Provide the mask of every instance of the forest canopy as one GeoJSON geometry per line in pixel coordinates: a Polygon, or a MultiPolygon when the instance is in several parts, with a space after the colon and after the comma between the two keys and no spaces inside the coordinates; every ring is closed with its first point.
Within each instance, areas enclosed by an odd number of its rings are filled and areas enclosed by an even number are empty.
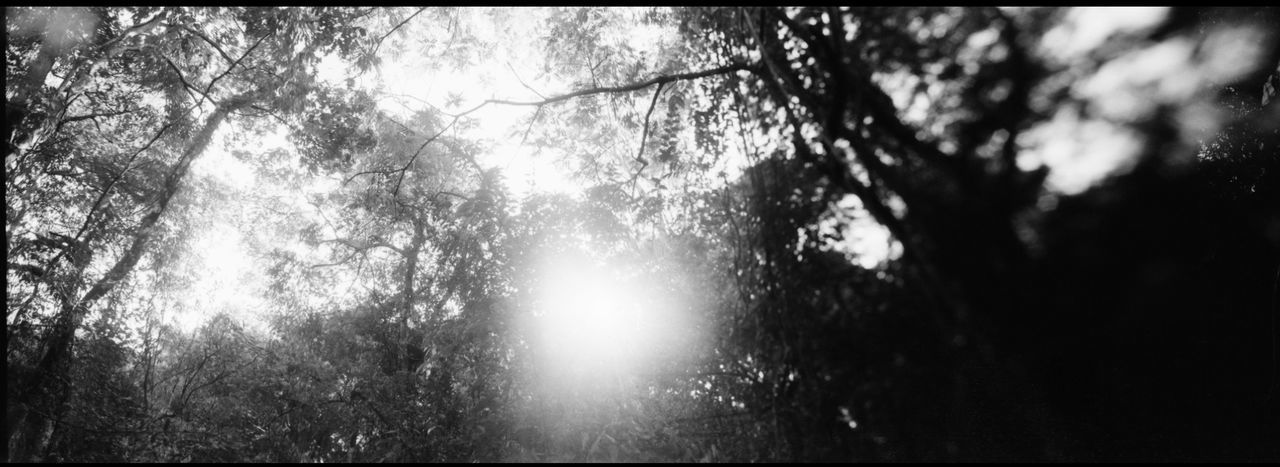
{"type": "Polygon", "coordinates": [[[1266,8],[854,7],[411,7],[13,7],[5,7],[6,441],[9,462],[866,461],[1280,461],[1280,76],[1280,9],[1266,8]]]}

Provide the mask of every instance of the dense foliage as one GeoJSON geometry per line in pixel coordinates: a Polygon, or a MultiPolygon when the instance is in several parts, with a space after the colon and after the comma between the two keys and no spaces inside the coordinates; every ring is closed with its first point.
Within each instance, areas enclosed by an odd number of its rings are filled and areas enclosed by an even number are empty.
{"type": "Polygon", "coordinates": [[[1280,460],[1280,332],[1280,104],[1280,12],[1276,8],[1146,10],[1118,21],[1119,12],[1055,8],[564,8],[536,10],[349,8],[6,7],[6,438],[9,461],[186,462],[1165,460],[1280,460]],[[566,91],[529,99],[455,95],[438,108],[364,84],[412,56],[439,70],[478,70],[507,41],[541,50],[542,81],[569,83],[566,91]],[[499,148],[532,148],[576,176],[577,193],[516,193],[503,166],[487,155],[499,148]],[[574,332],[548,312],[567,295],[589,307],[633,310],[622,334],[606,323],[574,332]],[[209,231],[237,241],[250,259],[238,284],[211,284],[209,231]],[[530,110],[506,146],[468,136],[491,108],[530,110]],[[255,182],[240,186],[207,174],[209,164],[243,167],[255,182]],[[188,330],[165,318],[188,309],[210,315],[188,330]],[[638,30],[667,33],[651,45],[637,45],[638,30]],[[1072,172],[1090,160],[1105,167],[1086,177],[1072,172]]]}

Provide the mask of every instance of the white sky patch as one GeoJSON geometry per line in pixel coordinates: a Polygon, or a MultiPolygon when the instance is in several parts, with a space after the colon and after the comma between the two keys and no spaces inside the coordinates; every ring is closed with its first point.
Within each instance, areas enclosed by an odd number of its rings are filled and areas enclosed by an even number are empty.
{"type": "Polygon", "coordinates": [[[818,223],[816,232],[825,240],[820,248],[824,251],[836,251],[844,254],[849,261],[871,270],[889,260],[899,258],[902,253],[902,245],[893,238],[889,230],[874,220],[869,212],[864,209],[860,200],[855,195],[847,195],[833,205],[818,223]]]}
{"type": "Polygon", "coordinates": [[[1132,121],[1144,118],[1153,110],[1154,105],[1162,101],[1181,102],[1191,96],[1200,85],[1199,75],[1191,66],[1192,43],[1185,40],[1171,40],[1108,62],[1092,77],[1077,88],[1078,93],[1093,100],[1102,116],[1123,121],[1132,121]]]}
{"type": "Polygon", "coordinates": [[[1082,7],[1071,9],[1063,23],[1047,32],[1042,39],[1041,44],[1051,56],[1055,56],[1064,61],[1069,61],[1096,48],[1113,35],[1137,32],[1158,25],[1167,15],[1170,7],[1082,7]]]}
{"type": "Polygon", "coordinates": [[[1033,168],[1040,164],[1046,164],[1051,170],[1046,182],[1050,189],[1069,195],[1081,193],[1106,177],[1131,167],[1143,145],[1139,135],[1129,128],[1099,120],[1081,120],[1075,112],[1063,109],[1048,123],[1035,128],[1020,137],[1023,146],[1032,148],[1020,154],[1018,164],[1025,169],[1033,168]]]}
{"type": "MultiPolygon", "coordinates": [[[[240,230],[234,225],[234,219],[247,208],[238,195],[258,188],[258,179],[254,168],[229,154],[227,132],[237,131],[234,125],[227,125],[220,129],[205,153],[191,167],[193,179],[207,178],[222,186],[230,195],[230,199],[214,201],[211,210],[215,217],[209,228],[202,230],[190,243],[191,253],[186,264],[197,279],[181,301],[182,306],[174,311],[171,317],[182,331],[193,331],[217,313],[225,312],[250,326],[265,329],[265,323],[256,318],[263,302],[257,290],[262,278],[253,266],[253,259],[246,249],[240,230]]],[[[268,135],[267,140],[283,137],[279,135],[268,135]]]]}
{"type": "Polygon", "coordinates": [[[561,169],[554,160],[559,156],[555,153],[544,149],[541,154],[535,153],[534,149],[528,146],[520,146],[517,141],[496,146],[486,159],[481,161],[483,164],[501,167],[507,178],[508,187],[516,198],[522,198],[535,193],[562,193],[576,196],[581,194],[582,186],[571,179],[565,170],[561,169]]]}
{"type": "Polygon", "coordinates": [[[724,150],[713,169],[717,175],[724,173],[723,177],[726,181],[738,179],[749,164],[746,154],[740,144],[731,144],[724,145],[724,150]]]}
{"type": "Polygon", "coordinates": [[[1209,80],[1220,82],[1230,81],[1252,72],[1263,62],[1267,42],[1277,40],[1277,32],[1269,32],[1250,25],[1222,27],[1212,32],[1204,42],[1201,54],[1204,58],[1202,68],[1206,73],[1209,80]]]}
{"type": "MultiPolygon", "coordinates": [[[[437,59],[448,39],[444,33],[433,33],[432,40],[442,43],[424,47],[425,54],[410,50],[395,59],[385,57],[377,72],[384,92],[392,97],[379,100],[381,110],[401,116],[409,115],[410,109],[434,108],[443,112],[458,113],[471,109],[488,99],[530,102],[577,90],[569,83],[543,71],[544,53],[539,40],[509,41],[510,37],[538,38],[541,33],[535,30],[552,11],[544,8],[500,9],[469,8],[460,10],[457,27],[466,28],[480,40],[494,42],[478,62],[464,70],[457,70],[437,59]]],[[[470,114],[475,126],[457,131],[459,137],[478,142],[483,149],[475,158],[486,168],[497,167],[504,171],[509,189],[518,196],[542,192],[580,194],[583,187],[559,161],[562,154],[545,151],[537,154],[519,145],[538,107],[491,104],[470,114]]],[[[620,8],[611,12],[631,23],[631,27],[606,29],[601,40],[611,44],[626,44],[636,50],[645,50],[650,66],[658,58],[657,49],[674,36],[674,27],[641,24],[640,15],[648,8],[620,8]]],[[[544,128],[551,123],[544,113],[534,124],[544,128]]]]}
{"type": "Polygon", "coordinates": [[[7,15],[14,15],[7,19],[9,35],[26,36],[39,33],[43,35],[57,51],[62,52],[79,44],[93,35],[98,19],[88,7],[62,7],[52,8],[46,7],[30,9],[6,11],[7,15]]]}
{"type": "MultiPolygon", "coordinates": [[[[192,173],[195,177],[208,177],[236,191],[243,191],[254,187],[257,183],[257,176],[254,168],[230,155],[223,144],[212,145],[207,149],[205,154],[194,162],[191,167],[192,173]]],[[[225,133],[225,129],[218,133],[225,133]]]]}
{"type": "MultiPolygon", "coordinates": [[[[1127,125],[1147,120],[1162,105],[1175,108],[1183,144],[1194,148],[1200,139],[1217,131],[1222,121],[1222,111],[1210,100],[1216,83],[1227,82],[1253,70],[1260,60],[1270,36],[1266,32],[1247,26],[1222,26],[1207,32],[1204,42],[1198,44],[1187,38],[1174,38],[1129,51],[1107,61],[1090,77],[1074,85],[1072,92],[1082,100],[1088,102],[1091,115],[1084,117],[1074,109],[1060,109],[1052,120],[1033,129],[1020,137],[1019,145],[1030,149],[1019,157],[1018,165],[1026,170],[1043,164],[1052,169],[1047,181],[1049,188],[1067,194],[1080,193],[1105,178],[1125,171],[1132,166],[1145,141],[1127,125]]],[[[1167,14],[1167,8],[1084,8],[1071,11],[1066,22],[1046,35],[1042,43],[1050,56],[1056,56],[1067,63],[1077,63],[1083,55],[1117,34],[1137,32],[1157,25],[1167,14]]]]}
{"type": "Polygon", "coordinates": [[[322,81],[335,85],[343,83],[347,77],[347,66],[340,58],[333,54],[328,54],[321,58],[317,66],[317,78],[322,81]]]}
{"type": "Polygon", "coordinates": [[[638,50],[655,50],[664,42],[668,40],[674,32],[672,28],[656,24],[639,24],[625,33],[625,39],[630,46],[638,50]]]}
{"type": "Polygon", "coordinates": [[[259,280],[253,274],[252,260],[245,250],[242,237],[235,227],[222,223],[207,230],[192,242],[193,256],[188,259],[190,266],[197,276],[180,307],[176,309],[171,317],[182,331],[191,331],[203,324],[216,313],[226,312],[240,321],[260,325],[253,318],[263,303],[255,287],[259,280]]]}
{"type": "MultiPolygon", "coordinates": [[[[540,100],[539,96],[520,84],[520,78],[545,95],[560,89],[549,85],[543,80],[536,80],[538,63],[528,57],[536,56],[531,51],[519,60],[498,49],[492,58],[468,70],[439,69],[411,60],[384,62],[380,69],[385,90],[388,94],[410,96],[397,102],[387,99],[380,100],[380,107],[385,111],[404,116],[408,114],[406,107],[421,109],[430,105],[449,113],[460,113],[473,108],[487,99],[504,99],[518,101],[540,100]]],[[[519,143],[528,126],[527,122],[536,112],[536,107],[490,104],[468,115],[475,126],[457,131],[457,136],[478,142],[484,150],[475,156],[483,167],[503,167],[510,190],[519,194],[538,192],[580,192],[568,175],[544,154],[534,158],[530,146],[521,147],[519,143]]],[[[547,125],[545,117],[535,124],[547,125]]]]}

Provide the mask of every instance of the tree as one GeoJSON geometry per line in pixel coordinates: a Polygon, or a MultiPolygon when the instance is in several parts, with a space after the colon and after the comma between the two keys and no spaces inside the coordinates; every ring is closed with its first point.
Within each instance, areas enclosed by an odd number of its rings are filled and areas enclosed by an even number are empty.
{"type": "MultiPolygon", "coordinates": [[[[311,24],[325,24],[324,17],[345,15],[341,10],[143,10],[35,10],[26,18],[46,16],[55,20],[45,31],[57,31],[58,20],[77,24],[99,20],[103,26],[85,48],[66,50],[70,40],[47,32],[33,35],[38,52],[13,85],[16,98],[7,111],[10,115],[7,189],[19,200],[7,208],[9,257],[27,265],[8,273],[25,272],[29,297],[37,297],[41,283],[54,292],[33,306],[56,308],[35,365],[11,365],[18,376],[7,430],[11,460],[40,459],[51,436],[71,359],[70,349],[76,332],[95,302],[112,292],[132,271],[156,235],[158,223],[177,194],[193,161],[203,153],[226,118],[255,106],[297,111],[294,98],[307,93],[317,51],[335,45],[338,37],[317,36],[317,40],[304,40],[311,24]],[[120,145],[107,134],[66,130],[67,138],[55,138],[66,124],[120,116],[127,124],[138,109],[96,107],[126,104],[122,102],[96,102],[85,86],[97,84],[112,86],[134,79],[136,93],[162,92],[162,108],[141,112],[157,122],[134,130],[149,134],[146,145],[103,160],[87,150],[94,144],[120,145]],[[80,196],[71,205],[83,212],[81,225],[62,232],[32,232],[27,220],[37,213],[55,216],[61,206],[38,199],[43,193],[31,187],[50,182],[71,184],[70,192],[80,196]],[[144,213],[135,220],[128,219],[112,195],[135,165],[146,166],[164,181],[158,185],[136,187],[144,213]],[[237,59],[199,30],[197,23],[240,26],[243,36],[222,39],[240,45],[237,59]],[[46,98],[45,75],[60,66],[70,68],[53,98],[46,98]],[[124,250],[113,260],[94,254],[107,244],[124,250]],[[64,119],[65,113],[87,106],[84,114],[64,119]],[[50,170],[51,166],[70,166],[68,176],[50,170]],[[143,19],[130,27],[115,26],[132,18],[143,19]],[[33,407],[47,415],[31,417],[33,407]],[[282,63],[267,57],[292,57],[282,63]]],[[[21,322],[29,306],[24,304],[9,321],[21,322]]]]}
{"type": "Polygon", "coordinates": [[[12,461],[564,461],[1269,460],[1277,457],[1275,336],[1277,185],[1277,9],[1144,9],[1128,12],[1063,8],[824,7],[554,8],[531,10],[424,8],[14,8],[7,9],[6,117],[7,441],[12,461]],[[580,185],[564,193],[517,194],[508,168],[517,157],[553,158],[580,185]],[[467,95],[432,92],[416,73],[429,71],[488,86],[510,71],[509,87],[467,95]],[[175,310],[212,316],[204,325],[162,322],[175,310]],[[520,119],[500,135],[479,131],[490,116],[520,119]],[[216,291],[192,292],[215,274],[241,275],[216,291]],[[408,69],[424,90],[404,91],[393,77],[408,69]],[[218,234],[248,254],[201,245],[218,234]],[[223,253],[240,266],[214,268],[223,253]]]}
{"type": "MultiPolygon", "coordinates": [[[[825,420],[783,429],[794,436],[788,450],[791,458],[846,459],[858,452],[822,449],[855,444],[825,438],[847,428],[827,422],[846,406],[827,398],[833,388],[822,371],[797,371],[809,366],[856,369],[830,349],[801,353],[803,348],[823,345],[820,329],[802,328],[823,305],[806,300],[822,272],[805,272],[803,254],[820,244],[804,233],[796,249],[793,231],[814,225],[821,206],[849,194],[903,245],[901,283],[927,298],[922,318],[937,324],[899,336],[939,344],[920,346],[949,378],[913,387],[916,401],[946,399],[942,433],[915,435],[931,445],[907,445],[910,435],[885,436],[884,429],[857,422],[864,437],[897,442],[859,455],[894,457],[903,450],[924,458],[992,459],[997,458],[1185,458],[1194,438],[1202,455],[1266,456],[1260,440],[1231,445],[1217,418],[1261,406],[1254,391],[1249,403],[1194,394],[1212,385],[1176,383],[1179,374],[1206,374],[1207,365],[1181,357],[1177,342],[1199,339],[1221,374],[1254,374],[1239,366],[1226,370],[1218,358],[1258,351],[1259,333],[1239,342],[1237,333],[1190,324],[1208,319],[1176,297],[1193,298],[1194,294],[1159,295],[1154,289],[1124,289],[1118,276],[1099,280],[1110,285],[1085,305],[1072,298],[1080,290],[1098,290],[1090,272],[1152,267],[1156,256],[1184,264],[1191,259],[1171,251],[1177,243],[1148,244],[1130,264],[1107,256],[1134,251],[1133,245],[1094,245],[1083,255],[1084,240],[1163,237],[1141,228],[1102,228],[1058,236],[1053,226],[1107,225],[1098,209],[1133,220],[1140,199],[1171,207],[1195,201],[1176,195],[1181,178],[1161,175],[1167,157],[1189,159],[1198,148],[1189,138],[1195,129],[1172,117],[1180,109],[1203,104],[1208,92],[1147,94],[1156,105],[1117,125],[1139,136],[1134,172],[1114,185],[1132,205],[1102,201],[1107,187],[1075,199],[1045,192],[1045,169],[1024,170],[1020,158],[1030,150],[1020,137],[1087,101],[1056,78],[1069,69],[1033,49],[1030,40],[1064,19],[1053,9],[1007,10],[767,8],[686,10],[682,24],[690,40],[709,45],[729,61],[760,57],[754,77],[724,82],[748,90],[746,115],[781,143],[753,167],[754,215],[761,268],[758,318],[765,333],[747,347],[765,350],[782,375],[815,378],[810,407],[795,406],[796,420],[825,420]],[[1098,196],[1090,212],[1065,207],[1098,196]],[[1085,338],[1110,342],[1102,347],[1076,348],[1085,338]],[[1024,223],[1039,216],[1055,219],[1050,224],[1024,223]],[[1147,335],[1147,346],[1135,346],[1135,335],[1147,335]],[[1188,401],[1194,401],[1198,415],[1187,415],[1188,401]],[[1058,200],[1058,210],[1044,207],[1048,199],[1058,200]],[[916,102],[915,95],[945,96],[916,102]],[[1215,330],[1196,338],[1194,330],[1215,330]]],[[[1211,41],[1221,30],[1200,14],[1175,11],[1164,24],[1114,40],[1211,41]]],[[[1084,73],[1119,72],[1127,55],[1149,50],[1140,46],[1087,63],[1084,73]]],[[[1172,212],[1143,208],[1142,217],[1177,232],[1184,228],[1172,212]]],[[[1180,265],[1155,282],[1179,290],[1192,290],[1180,265]]],[[[870,372],[845,374],[851,384],[886,381],[870,372]]],[[[1249,439],[1269,431],[1261,418],[1251,417],[1249,439]]],[[[1169,62],[1206,77],[1196,59],[1169,62]]],[[[1249,21],[1274,28],[1270,11],[1249,21]]],[[[876,290],[853,279],[844,280],[862,294],[876,290]]],[[[1210,79],[1262,80],[1260,76],[1236,75],[1210,79]]],[[[1274,59],[1275,49],[1263,47],[1262,57],[1274,59]]],[[[1116,112],[1106,107],[1083,112],[1116,112]]],[[[1232,310],[1243,319],[1247,308],[1232,310]]]]}

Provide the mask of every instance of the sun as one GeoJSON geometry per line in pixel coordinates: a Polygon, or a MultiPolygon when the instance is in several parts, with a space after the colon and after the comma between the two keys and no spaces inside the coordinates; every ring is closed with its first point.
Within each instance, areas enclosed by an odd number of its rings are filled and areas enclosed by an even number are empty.
{"type": "Polygon", "coordinates": [[[592,374],[611,374],[634,366],[647,356],[651,339],[647,314],[635,289],[621,270],[595,261],[584,255],[561,255],[547,259],[537,282],[535,315],[542,349],[557,373],[592,374]]]}

